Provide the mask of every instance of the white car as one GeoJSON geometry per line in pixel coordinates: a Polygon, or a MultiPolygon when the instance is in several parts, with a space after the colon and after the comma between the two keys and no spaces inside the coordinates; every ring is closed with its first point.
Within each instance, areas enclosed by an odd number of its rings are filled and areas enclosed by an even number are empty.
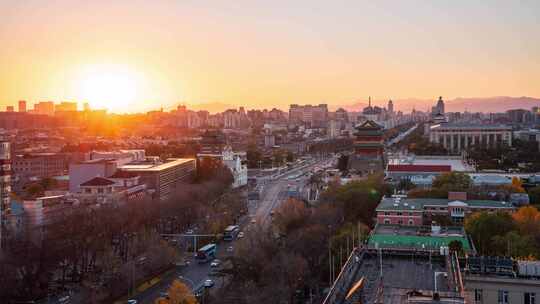
{"type": "Polygon", "coordinates": [[[221,263],[221,261],[217,259],[216,259],[212,261],[210,265],[212,267],[218,267],[221,263]]]}
{"type": "Polygon", "coordinates": [[[237,238],[243,238],[244,237],[244,233],[243,232],[239,232],[237,236],[237,238]]]}
{"type": "Polygon", "coordinates": [[[138,302],[138,301],[134,299],[130,299],[126,302],[129,304],[137,304],[138,302]]]}
{"type": "Polygon", "coordinates": [[[228,252],[231,252],[235,249],[231,246],[229,246],[227,249],[228,252]]]}
{"type": "Polygon", "coordinates": [[[215,282],[210,279],[208,279],[204,281],[204,287],[210,288],[210,287],[214,286],[215,282]]]}

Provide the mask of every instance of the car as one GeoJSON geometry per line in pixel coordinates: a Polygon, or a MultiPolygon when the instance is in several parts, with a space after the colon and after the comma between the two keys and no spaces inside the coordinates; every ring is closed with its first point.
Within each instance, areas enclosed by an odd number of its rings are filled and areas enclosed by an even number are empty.
{"type": "Polygon", "coordinates": [[[164,291],[160,292],[160,297],[167,298],[169,297],[168,291],[164,291]]]}
{"type": "Polygon", "coordinates": [[[138,302],[138,301],[134,299],[130,299],[126,302],[129,304],[137,304],[138,302]]]}
{"type": "Polygon", "coordinates": [[[144,256],[140,257],[139,257],[136,262],[137,265],[142,265],[146,263],[147,258],[144,256]]]}
{"type": "Polygon", "coordinates": [[[204,287],[210,288],[211,287],[215,285],[213,284],[215,284],[213,280],[209,279],[208,279],[204,281],[204,287]]]}
{"type": "Polygon", "coordinates": [[[188,229],[186,232],[186,234],[193,234],[194,232],[194,230],[192,229],[188,229]]]}
{"type": "Polygon", "coordinates": [[[218,267],[221,263],[222,262],[218,259],[214,259],[211,263],[210,266],[213,267],[218,267]]]}
{"type": "Polygon", "coordinates": [[[237,236],[237,238],[243,238],[244,237],[244,233],[243,232],[239,232],[237,236]]]}
{"type": "Polygon", "coordinates": [[[228,252],[231,252],[235,249],[231,246],[229,246],[227,249],[228,252]]]}
{"type": "Polygon", "coordinates": [[[256,222],[255,218],[254,220],[253,218],[251,221],[251,224],[255,224],[256,222]]]}

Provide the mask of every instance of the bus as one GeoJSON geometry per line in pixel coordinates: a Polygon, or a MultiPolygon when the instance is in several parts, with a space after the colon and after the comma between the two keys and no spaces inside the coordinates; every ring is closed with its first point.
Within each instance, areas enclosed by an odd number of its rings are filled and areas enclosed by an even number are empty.
{"type": "Polygon", "coordinates": [[[217,250],[217,246],[218,245],[211,243],[204,246],[197,251],[197,254],[196,259],[197,259],[199,263],[205,263],[215,258],[216,250],[217,250]]]}
{"type": "Polygon", "coordinates": [[[240,227],[236,225],[233,225],[229,226],[225,229],[224,234],[223,240],[227,241],[231,241],[235,239],[238,233],[239,233],[240,227]]]}

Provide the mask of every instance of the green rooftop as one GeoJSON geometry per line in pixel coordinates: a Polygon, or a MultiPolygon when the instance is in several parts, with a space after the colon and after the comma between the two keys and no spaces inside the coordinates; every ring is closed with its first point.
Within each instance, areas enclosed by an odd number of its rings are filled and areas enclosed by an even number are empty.
{"type": "Polygon", "coordinates": [[[442,246],[447,246],[452,241],[457,240],[461,242],[465,251],[470,251],[471,247],[466,237],[462,236],[424,236],[386,235],[374,234],[369,238],[368,245],[373,246],[377,243],[379,247],[384,248],[391,247],[400,248],[413,248],[438,249],[442,246]]]}

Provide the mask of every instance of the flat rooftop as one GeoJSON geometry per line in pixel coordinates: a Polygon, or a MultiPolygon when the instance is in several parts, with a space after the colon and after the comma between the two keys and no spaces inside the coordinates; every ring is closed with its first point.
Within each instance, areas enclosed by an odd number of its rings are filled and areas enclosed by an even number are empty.
{"type": "Polygon", "coordinates": [[[369,239],[368,244],[368,248],[384,248],[407,249],[411,249],[439,251],[442,246],[447,247],[450,242],[456,240],[461,242],[464,250],[468,252],[472,251],[472,247],[462,227],[442,227],[439,233],[433,233],[430,227],[400,226],[396,225],[383,225],[379,224],[374,229],[369,239]]]}
{"type": "Polygon", "coordinates": [[[425,198],[401,198],[397,199],[392,197],[383,197],[376,210],[379,211],[392,211],[397,210],[401,211],[405,210],[416,211],[423,211],[427,206],[434,207],[446,207],[453,204],[457,206],[459,204],[465,207],[495,209],[503,209],[514,208],[512,204],[504,201],[488,200],[469,200],[447,199],[425,198]]]}
{"type": "Polygon", "coordinates": [[[480,124],[458,123],[443,123],[441,124],[432,126],[431,129],[434,130],[504,130],[511,131],[512,127],[508,125],[498,124],[480,124]]]}
{"type": "Polygon", "coordinates": [[[451,171],[464,172],[475,172],[475,168],[466,163],[460,158],[453,157],[449,156],[433,156],[423,157],[417,156],[413,157],[409,156],[394,158],[389,159],[389,165],[410,165],[433,166],[451,166],[451,171]]]}
{"type": "Polygon", "coordinates": [[[118,168],[125,171],[135,171],[139,172],[144,171],[150,172],[166,170],[167,169],[187,163],[196,161],[194,158],[179,158],[177,159],[169,159],[165,162],[156,164],[151,162],[147,162],[131,163],[122,166],[118,168]]]}
{"type": "Polygon", "coordinates": [[[410,297],[409,293],[413,291],[426,295],[430,295],[436,289],[443,297],[448,294],[454,294],[449,290],[451,276],[444,276],[442,273],[447,271],[444,259],[429,258],[428,256],[401,256],[390,254],[386,254],[383,250],[382,260],[376,252],[371,252],[365,251],[360,260],[361,265],[351,281],[351,286],[363,277],[365,281],[364,287],[356,292],[348,299],[341,303],[379,303],[375,300],[382,300],[380,303],[390,304],[413,303],[416,302],[406,302],[410,297]],[[382,261],[382,278],[381,275],[381,259],[382,261]],[[378,291],[382,289],[382,296],[378,291]]]}

